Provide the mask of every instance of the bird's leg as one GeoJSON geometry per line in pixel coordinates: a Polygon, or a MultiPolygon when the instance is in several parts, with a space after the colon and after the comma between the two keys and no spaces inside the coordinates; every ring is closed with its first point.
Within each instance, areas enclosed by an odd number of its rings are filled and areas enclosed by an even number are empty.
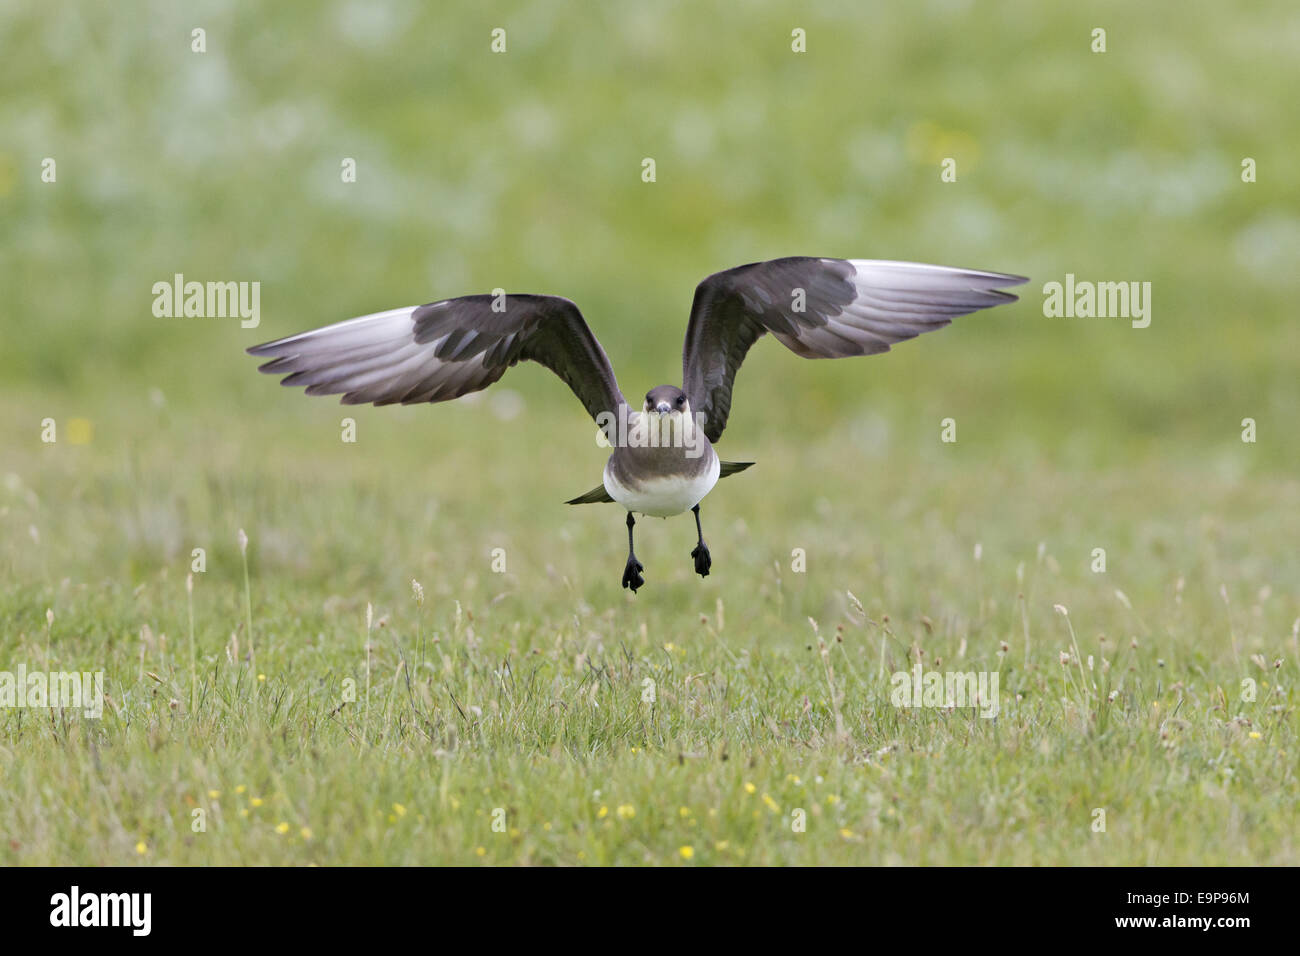
{"type": "Polygon", "coordinates": [[[634,554],[633,535],[633,530],[635,523],[633,515],[629,510],[626,523],[628,531],[629,553],[622,580],[622,587],[630,589],[634,594],[645,582],[641,572],[643,567],[634,554]]]}
{"type": "Polygon", "coordinates": [[[700,522],[700,511],[698,503],[692,508],[697,526],[698,545],[691,553],[696,572],[702,576],[708,576],[711,566],[711,555],[703,538],[700,522]]]}

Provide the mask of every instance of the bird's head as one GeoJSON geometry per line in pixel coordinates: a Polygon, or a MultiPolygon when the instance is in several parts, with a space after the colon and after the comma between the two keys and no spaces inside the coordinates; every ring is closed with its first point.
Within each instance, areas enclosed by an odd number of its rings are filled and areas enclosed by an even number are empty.
{"type": "Polygon", "coordinates": [[[646,394],[643,412],[649,413],[653,412],[659,415],[690,416],[691,412],[689,400],[683,390],[675,386],[667,385],[662,385],[652,389],[646,394]]]}

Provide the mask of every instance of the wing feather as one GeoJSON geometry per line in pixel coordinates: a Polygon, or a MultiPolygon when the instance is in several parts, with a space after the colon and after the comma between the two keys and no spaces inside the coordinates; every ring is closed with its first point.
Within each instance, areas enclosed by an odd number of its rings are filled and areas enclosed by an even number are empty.
{"type": "Polygon", "coordinates": [[[711,442],[719,440],[729,417],[735,376],[751,346],[769,331],[790,350],[805,358],[831,358],[884,353],[894,344],[950,324],[953,318],[1018,299],[1000,288],[1028,281],[1020,276],[906,262],[793,257],[745,265],[710,276],[697,286],[683,352],[683,385],[694,411],[705,414],[705,431],[711,442]]]}
{"type": "Polygon", "coordinates": [[[489,295],[476,295],[372,314],[249,348],[248,353],[271,359],[260,366],[260,371],[283,376],[283,386],[304,386],[309,395],[341,394],[343,404],[406,404],[447,401],[490,386],[519,361],[535,361],[557,374],[580,400],[594,420],[601,412],[617,413],[624,400],[607,357],[576,306],[566,298],[514,294],[501,300],[489,295]]]}

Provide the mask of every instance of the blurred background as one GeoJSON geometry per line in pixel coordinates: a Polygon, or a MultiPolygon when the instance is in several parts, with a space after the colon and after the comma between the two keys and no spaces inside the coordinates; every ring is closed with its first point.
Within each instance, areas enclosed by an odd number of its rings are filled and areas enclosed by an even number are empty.
{"type": "MultiPolygon", "coordinates": [[[[580,406],[547,371],[521,366],[475,403],[347,411],[258,375],[246,346],[368,312],[495,288],[569,296],[583,309],[629,393],[679,379],[681,341],[695,284],[709,272],[784,254],[907,259],[1030,275],[1019,304],[971,317],[877,359],[808,363],[765,340],[743,368],[723,457],[767,463],[735,482],[717,520],[795,530],[871,520],[896,493],[922,482],[929,500],[892,516],[899,529],[916,528],[937,498],[958,540],[935,543],[936,557],[1000,535],[1025,553],[1075,510],[1193,519],[1192,489],[1295,502],[1300,216],[1294,91],[1300,83],[1300,9],[1290,2],[1042,5],[1034,2],[450,3],[345,0],[327,3],[0,4],[0,229],[5,567],[15,580],[58,581],[61,567],[142,573],[185,557],[196,539],[230,550],[236,525],[261,525],[262,558],[290,574],[370,577],[393,550],[444,566],[534,531],[527,565],[617,580],[619,523],[611,512],[575,514],[558,503],[596,484],[603,462],[580,406]],[[261,282],[261,327],[218,318],[155,318],[152,285],[182,272],[187,279],[261,282]],[[1065,278],[1152,283],[1152,324],[1140,331],[1121,318],[1044,318],[1042,285],[1065,278]],[[810,494],[788,461],[809,453],[826,495],[810,494]],[[63,426],[58,446],[38,442],[44,417],[63,426]],[[942,418],[958,420],[957,445],[938,442],[942,418]],[[338,439],[343,416],[357,418],[358,443],[338,439]],[[1258,444],[1239,440],[1244,417],[1258,421],[1258,444]],[[57,159],[57,182],[41,182],[43,158],[57,159]],[[940,181],[943,158],[956,159],[957,182],[940,181]],[[1030,511],[1013,521],[1000,511],[1013,498],[1030,511]],[[491,30],[506,30],[506,53],[491,52],[491,30]],[[791,52],[793,29],[806,30],[807,53],[791,52]],[[1258,182],[1242,182],[1243,158],[1256,160],[1258,182]],[[341,182],[343,159],[356,159],[356,183],[341,182]],[[339,540],[374,534],[373,552],[339,540]],[[656,160],[656,182],[642,182],[643,158],[656,160]],[[191,51],[193,29],[205,30],[206,53],[191,51]],[[1096,27],[1106,29],[1106,53],[1092,52],[1096,27]]],[[[790,550],[785,537],[768,541],[763,563],[790,550]]]]}

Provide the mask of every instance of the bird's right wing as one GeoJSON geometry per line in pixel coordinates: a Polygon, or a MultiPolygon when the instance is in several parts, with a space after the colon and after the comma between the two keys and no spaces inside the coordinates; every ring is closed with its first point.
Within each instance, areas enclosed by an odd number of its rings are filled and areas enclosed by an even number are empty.
{"type": "Polygon", "coordinates": [[[751,346],[768,331],[788,348],[804,358],[832,358],[882,353],[898,342],[947,325],[955,317],[1016,300],[1015,296],[999,289],[1028,281],[1019,276],[907,262],[794,257],[749,264],[715,274],[702,281],[696,289],[683,352],[683,386],[694,412],[705,414],[705,434],[716,443],[727,425],[735,376],[751,346]]]}
{"type": "Polygon", "coordinates": [[[574,303],[561,297],[529,295],[472,295],[360,317],[247,349],[250,354],[272,358],[259,371],[285,375],[282,386],[305,386],[307,395],[342,394],[343,404],[406,404],[447,401],[490,386],[519,361],[534,361],[550,369],[568,385],[594,419],[604,411],[617,415],[624,399],[606,355],[574,303]]]}

